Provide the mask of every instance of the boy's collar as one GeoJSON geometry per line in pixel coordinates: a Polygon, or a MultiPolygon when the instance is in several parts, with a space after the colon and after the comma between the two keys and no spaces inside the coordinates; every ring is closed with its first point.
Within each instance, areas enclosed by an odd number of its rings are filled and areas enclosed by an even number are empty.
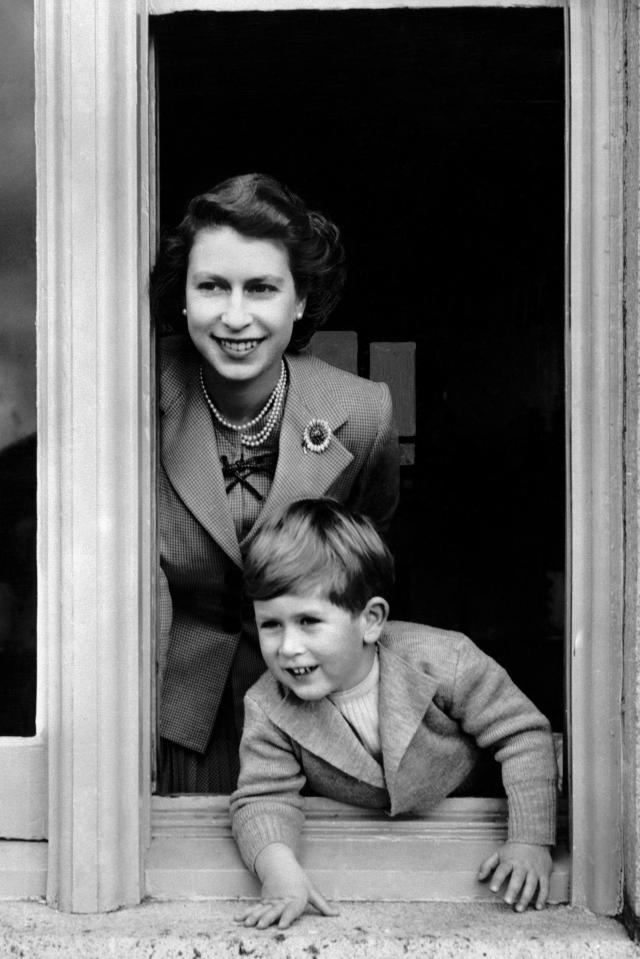
{"type": "Polygon", "coordinates": [[[372,691],[373,687],[377,685],[379,681],[379,650],[378,645],[376,642],[374,656],[372,660],[371,666],[366,676],[354,686],[349,689],[343,690],[330,695],[329,698],[334,703],[352,701],[361,697],[372,691]]]}
{"type": "Polygon", "coordinates": [[[368,753],[351,730],[346,720],[327,697],[313,702],[299,700],[288,690],[269,712],[269,718],[305,750],[348,773],[352,777],[383,789],[385,784],[381,768],[374,758],[368,753]]]}
{"type": "Polygon", "coordinates": [[[354,777],[375,786],[386,786],[392,798],[400,764],[438,688],[438,682],[388,647],[389,635],[383,631],[379,644],[380,666],[380,730],[384,770],[384,778],[378,764],[351,733],[346,721],[328,698],[313,702],[302,702],[287,690],[284,696],[274,678],[270,677],[275,687],[281,691],[278,701],[269,708],[269,718],[281,729],[303,748],[354,777]]]}

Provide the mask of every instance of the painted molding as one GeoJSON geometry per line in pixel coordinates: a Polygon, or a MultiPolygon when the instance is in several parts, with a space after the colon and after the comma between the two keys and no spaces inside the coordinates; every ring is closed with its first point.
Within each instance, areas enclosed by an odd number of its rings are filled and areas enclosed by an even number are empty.
{"type": "Polygon", "coordinates": [[[261,11],[270,12],[288,10],[327,10],[362,9],[427,8],[439,9],[473,7],[477,8],[486,7],[502,8],[513,7],[525,8],[534,7],[563,7],[566,0],[149,0],[149,15],[161,15],[184,12],[218,12],[261,11]]]}
{"type": "MultiPolygon", "coordinates": [[[[329,898],[337,900],[407,901],[490,901],[494,898],[485,884],[476,881],[477,866],[507,837],[506,799],[444,799],[429,815],[419,819],[407,816],[391,819],[383,813],[315,797],[306,801],[301,861],[311,877],[329,898]]],[[[226,797],[185,797],[172,798],[154,797],[152,804],[152,840],[147,861],[147,894],[156,899],[199,897],[218,899],[258,897],[259,884],[243,865],[231,834],[226,797]]],[[[569,901],[570,866],[566,841],[566,817],[560,816],[559,842],[555,851],[550,902],[559,903],[569,901]]]]}
{"type": "Polygon", "coordinates": [[[25,739],[9,737],[2,739],[0,746],[0,839],[41,840],[47,837],[47,779],[46,748],[41,736],[25,739]]]}
{"type": "Polygon", "coordinates": [[[22,842],[0,841],[0,900],[33,899],[43,899],[46,891],[47,863],[47,842],[22,842]]]}
{"type": "Polygon", "coordinates": [[[622,155],[624,137],[623,118],[623,86],[624,82],[622,0],[569,0],[570,135],[570,272],[568,373],[570,405],[570,499],[571,503],[570,634],[570,779],[572,822],[572,903],[602,914],[616,914],[621,911],[622,857],[622,769],[621,752],[623,589],[623,313],[622,309],[623,241],[622,155]]]}
{"type": "MultiPolygon", "coordinates": [[[[431,839],[439,837],[451,839],[481,839],[489,841],[504,841],[507,834],[507,801],[500,798],[448,798],[439,803],[430,813],[419,818],[408,815],[391,818],[381,811],[345,804],[321,797],[310,797],[305,800],[305,835],[323,835],[334,827],[361,836],[372,833],[379,836],[382,830],[392,835],[418,835],[431,839]]],[[[169,837],[213,838],[230,835],[229,803],[228,797],[199,795],[195,796],[182,795],[177,797],[154,796],[152,800],[152,838],[169,837]]],[[[561,800],[558,818],[558,837],[562,843],[567,837],[566,805],[561,800]]]]}
{"type": "Polygon", "coordinates": [[[640,228],[640,11],[637,3],[626,4],[624,30],[626,74],[625,105],[625,126],[626,134],[624,167],[625,175],[625,373],[626,395],[625,424],[625,541],[624,692],[624,829],[625,901],[624,918],[634,941],[640,941],[640,820],[637,812],[640,793],[640,685],[637,678],[640,665],[640,566],[639,562],[640,528],[640,407],[638,391],[640,380],[640,228]]]}
{"type": "Polygon", "coordinates": [[[36,4],[36,137],[38,193],[38,319],[40,580],[39,632],[46,638],[45,679],[48,688],[49,798],[50,841],[47,900],[62,909],[79,912],[103,911],[138,902],[141,894],[139,851],[140,753],[140,531],[146,518],[141,515],[140,470],[141,402],[139,359],[141,349],[138,313],[138,137],[137,13],[135,1],[38,0],[36,4]]]}

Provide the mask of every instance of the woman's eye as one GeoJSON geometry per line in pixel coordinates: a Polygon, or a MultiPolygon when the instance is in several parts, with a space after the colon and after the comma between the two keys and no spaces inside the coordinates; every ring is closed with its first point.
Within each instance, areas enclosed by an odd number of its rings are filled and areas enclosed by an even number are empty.
{"type": "Polygon", "coordinates": [[[222,288],[221,284],[214,280],[200,281],[197,286],[198,290],[210,292],[221,290],[222,288]]]}
{"type": "Polygon", "coordinates": [[[277,292],[277,288],[271,284],[265,283],[253,283],[248,288],[248,292],[252,294],[259,295],[267,295],[272,293],[277,292]]]}

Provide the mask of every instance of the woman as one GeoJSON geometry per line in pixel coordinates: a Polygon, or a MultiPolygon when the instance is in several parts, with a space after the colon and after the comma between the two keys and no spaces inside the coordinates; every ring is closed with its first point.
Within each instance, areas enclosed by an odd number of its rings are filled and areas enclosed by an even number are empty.
{"type": "Polygon", "coordinates": [[[160,601],[159,674],[159,792],[229,793],[236,785],[243,694],[265,669],[259,650],[252,607],[242,591],[242,553],[266,518],[293,499],[329,495],[368,514],[380,529],[385,529],[395,509],[398,487],[398,456],[388,387],[350,375],[301,352],[335,304],[343,282],[343,253],[336,227],[275,180],[257,173],[232,178],[191,201],[181,225],[163,241],[151,282],[152,311],[157,320],[174,324],[183,315],[188,335],[166,337],[163,341],[160,398],[161,450],[159,480],[160,601]]]}

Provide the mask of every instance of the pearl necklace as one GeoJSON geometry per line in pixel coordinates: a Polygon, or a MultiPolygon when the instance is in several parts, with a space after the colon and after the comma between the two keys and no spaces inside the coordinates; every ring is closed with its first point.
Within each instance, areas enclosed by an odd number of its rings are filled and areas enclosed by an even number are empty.
{"type": "Polygon", "coordinates": [[[260,412],[251,420],[247,423],[239,425],[230,422],[219,411],[211,399],[205,386],[202,364],[199,373],[201,386],[205,400],[216,420],[223,426],[239,434],[242,445],[249,447],[256,447],[265,442],[272,432],[280,417],[284,403],[287,383],[287,373],[285,363],[282,359],[280,376],[277,383],[260,412]],[[250,435],[247,431],[260,423],[266,417],[263,427],[257,433],[250,435]]]}

